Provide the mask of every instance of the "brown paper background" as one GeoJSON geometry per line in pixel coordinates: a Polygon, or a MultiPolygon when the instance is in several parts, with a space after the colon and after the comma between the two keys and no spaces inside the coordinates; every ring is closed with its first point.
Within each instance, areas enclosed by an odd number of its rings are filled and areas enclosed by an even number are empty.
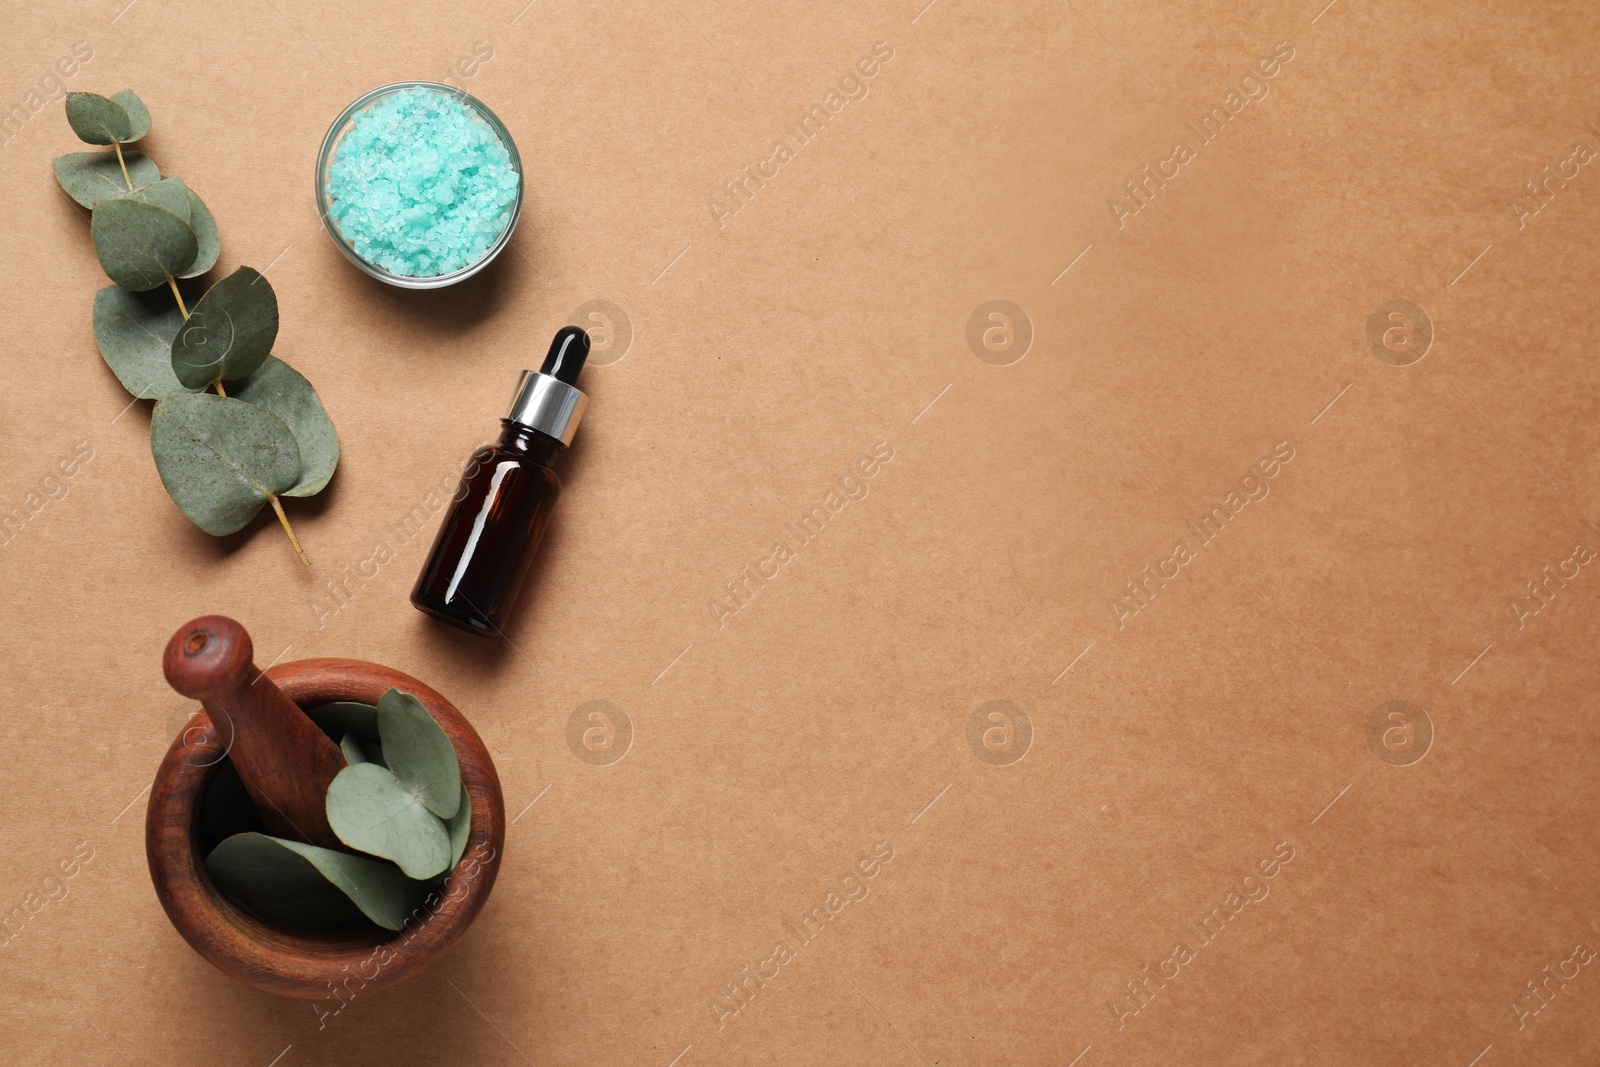
{"type": "Polygon", "coordinates": [[[1587,166],[1521,227],[1509,203],[1582,142],[1600,148],[1593,5],[1476,0],[1213,3],[718,3],[112,2],[9,5],[0,42],[0,105],[24,108],[0,154],[5,340],[0,372],[0,507],[18,508],[80,440],[94,457],[2,550],[0,910],[19,909],[81,841],[94,858],[0,950],[0,1059],[9,1064],[1167,1064],[1567,1064],[1600,1055],[1600,961],[1535,1001],[1525,987],[1600,938],[1593,659],[1600,578],[1588,567],[1520,623],[1511,601],[1582,544],[1599,549],[1593,242],[1600,174],[1587,166]],[[188,706],[163,685],[158,654],[178,624],[210,611],[237,616],[254,633],[258,661],[344,654],[407,670],[452,697],[493,747],[513,822],[493,899],[463,940],[427,974],[331,1015],[237,985],[192,954],[163,916],[144,869],[142,793],[188,706]],[[208,201],[223,233],[221,268],[266,268],[283,304],[278,352],[315,382],[342,435],[343,462],[328,493],[290,508],[315,568],[304,574],[268,517],[227,540],[203,536],[166,500],[147,449],[148,404],[133,406],[95,353],[88,308],[102,284],[82,213],[52,183],[49,159],[79,148],[56,101],[33,115],[27,94],[82,40],[95,52],[71,88],[139,91],[156,119],[147,151],[208,201]],[[527,205],[510,251],[477,281],[433,295],[393,292],[357,273],[320,232],[310,172],[326,124],[359,92],[399,78],[441,78],[481,40],[494,57],[461,82],[514,131],[526,169],[527,205]],[[441,630],[405,600],[438,519],[428,512],[556,326],[593,298],[622,307],[635,335],[622,359],[585,372],[592,408],[562,471],[566,494],[505,642],[441,630]],[[831,123],[719,227],[707,203],[880,40],[895,54],[831,123]],[[895,454],[854,501],[719,630],[709,603],[880,441],[895,454]],[[1420,363],[1390,366],[1367,343],[1368,316],[1395,298],[1421,306],[1435,335],[1420,363]],[[992,298],[1020,306],[1034,335],[1023,359],[995,367],[968,349],[968,317],[992,298]],[[593,699],[621,708],[634,732],[624,759],[597,767],[568,749],[568,718],[593,699]],[[1185,130],[1283,40],[1295,55],[1212,144],[1185,130]],[[1188,527],[1282,441],[1295,458],[1204,548],[1188,527]],[[1375,755],[1369,721],[1391,699],[1423,708],[1432,748],[1404,767],[1375,755]],[[876,841],[894,855],[811,943],[783,925],[818,905],[876,841]],[[1182,138],[1197,156],[1119,230],[1106,201],[1182,138]],[[1189,930],[1282,841],[1294,856],[1208,945],[1189,930]],[[1182,539],[1197,557],[1121,626],[1107,604],[1182,539]],[[968,716],[991,699],[1012,701],[1032,726],[998,751],[968,745],[968,716]],[[722,1023],[712,1001],[781,941],[795,957],[722,1023]],[[1128,987],[1182,942],[1195,953],[1135,1014],[1128,987]],[[336,614],[313,606],[340,579],[355,593],[336,614]],[[417,507],[427,532],[406,542],[392,528],[417,507]],[[381,541],[398,558],[359,577],[381,541]]]}

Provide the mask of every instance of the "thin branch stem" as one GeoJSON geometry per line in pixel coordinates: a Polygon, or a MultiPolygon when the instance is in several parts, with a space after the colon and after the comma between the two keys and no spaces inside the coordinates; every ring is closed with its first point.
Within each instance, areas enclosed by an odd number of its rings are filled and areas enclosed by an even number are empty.
{"type": "Polygon", "coordinates": [[[308,568],[311,566],[302,548],[276,495],[269,494],[267,498],[275,512],[301,562],[308,568]]]}
{"type": "MultiPolygon", "coordinates": [[[[286,534],[298,558],[303,565],[310,569],[310,563],[276,494],[268,494],[267,498],[286,534]]],[[[189,321],[190,314],[174,278],[169,275],[167,280],[184,320],[189,321]]],[[[129,190],[134,191],[134,186],[119,143],[113,142],[113,147],[121,170],[129,190]]],[[[218,396],[227,397],[220,377],[212,383],[218,396]]]]}
{"type": "Polygon", "coordinates": [[[113,141],[113,146],[115,150],[118,161],[126,182],[130,191],[134,190],[134,186],[126,166],[120,146],[117,142],[113,141]]]}
{"type": "Polygon", "coordinates": [[[190,317],[180,291],[177,286],[174,278],[168,275],[167,280],[176,300],[185,321],[190,317]]]}
{"type": "MultiPolygon", "coordinates": [[[[188,312],[174,278],[169,275],[167,279],[185,321],[190,318],[190,313],[188,312]]],[[[218,395],[223,397],[227,396],[220,377],[212,383],[218,395]]]]}

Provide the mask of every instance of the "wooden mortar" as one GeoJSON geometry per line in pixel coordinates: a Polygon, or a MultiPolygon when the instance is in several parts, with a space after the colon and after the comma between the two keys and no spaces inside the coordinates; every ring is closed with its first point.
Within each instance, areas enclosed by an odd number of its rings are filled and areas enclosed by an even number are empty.
{"type": "MultiPolygon", "coordinates": [[[[461,935],[486,903],[497,876],[504,847],[505,811],[500,783],[488,750],[466,718],[438,692],[402,672],[368,662],[328,658],[288,662],[248,676],[275,686],[299,708],[344,701],[374,705],[392,687],[416,696],[454,744],[472,810],[470,837],[463,857],[432,904],[398,933],[373,927],[313,933],[284,930],[266,924],[221,894],[208,877],[198,836],[201,802],[220,762],[241,732],[206,696],[208,709],[196,714],[165,755],[155,777],[147,810],[146,835],[147,860],[156,892],[171,922],[193,949],[224,972],[248,984],[273,993],[305,999],[345,999],[395,984],[423,970],[461,935]],[[228,724],[220,731],[212,721],[213,714],[228,724]]],[[[243,643],[243,663],[250,664],[249,638],[233,621],[214,616],[196,620],[178,633],[181,637],[204,625],[243,643]]]]}

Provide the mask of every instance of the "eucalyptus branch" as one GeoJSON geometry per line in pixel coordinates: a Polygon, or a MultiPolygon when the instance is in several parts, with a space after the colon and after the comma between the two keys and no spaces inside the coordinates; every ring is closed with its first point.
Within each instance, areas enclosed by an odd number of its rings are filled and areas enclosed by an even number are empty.
{"type": "Polygon", "coordinates": [[[143,139],[151,124],[149,112],[135,94],[126,90],[110,97],[70,92],[64,105],[68,121],[81,140],[113,150],[68,154],[52,162],[59,183],[76,202],[90,210],[90,232],[97,258],[114,284],[99,291],[94,298],[94,330],[102,356],[124,386],[138,398],[157,401],[151,420],[151,445],[164,487],[183,513],[204,531],[221,537],[245,527],[266,504],[271,506],[301,563],[310,565],[279,498],[316,495],[333,476],[339,457],[338,437],[314,389],[301,375],[271,354],[279,326],[279,302],[269,282],[251,267],[240,267],[214,284],[190,307],[178,283],[208,273],[217,261],[220,245],[216,222],[203,201],[178,178],[163,178],[151,160],[122,146],[143,139]],[[170,290],[170,304],[155,290],[170,290]]]}

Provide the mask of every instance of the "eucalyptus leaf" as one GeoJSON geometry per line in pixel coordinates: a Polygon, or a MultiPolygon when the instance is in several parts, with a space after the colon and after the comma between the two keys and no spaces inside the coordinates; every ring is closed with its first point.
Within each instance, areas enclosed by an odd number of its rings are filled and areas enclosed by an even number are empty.
{"type": "Polygon", "coordinates": [[[464,782],[461,787],[461,796],[456,814],[446,822],[451,844],[451,870],[457,865],[467,846],[471,831],[471,803],[464,782]]]}
{"type": "Polygon", "coordinates": [[[377,745],[380,739],[378,731],[376,706],[353,702],[333,702],[303,709],[304,713],[336,742],[347,733],[352,733],[363,742],[377,745]]]}
{"type": "Polygon", "coordinates": [[[451,840],[444,822],[425,807],[420,796],[404,786],[391,770],[372,763],[362,763],[343,768],[328,787],[326,808],[330,826],[341,841],[352,848],[396,862],[408,877],[427,880],[449,868],[451,840]]]}
{"type": "Polygon", "coordinates": [[[348,764],[353,765],[370,762],[367,757],[360,742],[353,733],[346,733],[339,743],[348,764]]]}
{"type": "Polygon", "coordinates": [[[221,891],[236,898],[265,921],[305,930],[328,930],[350,925],[363,914],[382,928],[398,931],[420,903],[424,889],[406,878],[393,864],[256,833],[243,833],[224,840],[206,859],[207,872],[221,891]]]}
{"type": "Polygon", "coordinates": [[[65,107],[68,121],[76,135],[87,144],[105,145],[132,140],[132,119],[122,105],[106,97],[87,92],[71,92],[67,94],[65,107]]]}
{"type": "Polygon", "coordinates": [[[96,252],[108,276],[125,290],[144,291],[155,288],[188,269],[196,258],[198,247],[195,233],[184,219],[166,209],[132,198],[119,197],[102,199],[94,207],[91,222],[91,234],[96,252]]]}
{"type": "Polygon", "coordinates": [[[321,491],[334,474],[341,454],[338,435],[317,394],[308,381],[290,366],[275,357],[269,357],[258,370],[230,387],[229,394],[272,411],[287,423],[299,446],[302,463],[302,474],[299,482],[283,494],[292,497],[309,497],[321,491]]]}
{"type": "Polygon", "coordinates": [[[134,188],[144,187],[161,180],[157,166],[140,153],[123,153],[123,160],[129,176],[126,180],[114,153],[100,152],[83,152],[58,156],[51,165],[62,188],[81,206],[92,209],[100,200],[112,197],[127,197],[132,191],[127,181],[131,179],[134,188]]]}
{"type": "Polygon", "coordinates": [[[380,699],[378,706],[378,725],[386,764],[403,787],[418,798],[429,811],[443,819],[449,819],[457,813],[461,794],[459,763],[454,747],[447,735],[416,697],[391,688],[380,699]]]}
{"type": "Polygon", "coordinates": [[[130,126],[129,135],[120,139],[124,143],[139,140],[148,133],[151,125],[151,117],[147,108],[136,94],[131,90],[124,90],[112,95],[109,99],[122,107],[129,120],[130,126]]]}
{"type": "Polygon", "coordinates": [[[208,533],[219,536],[234,532],[248,523],[270,495],[281,493],[299,480],[301,465],[294,437],[282,419],[268,410],[240,400],[207,393],[172,395],[157,404],[151,422],[151,445],[158,471],[170,496],[188,518],[208,533]]]}
{"type": "Polygon", "coordinates": [[[173,373],[170,355],[171,342],[182,323],[182,316],[170,294],[165,292],[132,293],[112,284],[96,293],[93,308],[93,324],[96,341],[103,358],[129,392],[142,399],[160,399],[188,391],[173,373]]]}
{"type": "Polygon", "coordinates": [[[208,271],[214,266],[220,251],[220,240],[215,218],[199,197],[191,190],[186,189],[190,208],[190,225],[197,238],[197,253],[192,265],[176,277],[187,279],[196,277],[208,271]]]}
{"type": "Polygon", "coordinates": [[[279,315],[277,299],[269,282],[253,268],[242,267],[213,285],[192,310],[188,319],[173,341],[171,356],[174,370],[179,380],[191,388],[201,388],[215,380],[233,380],[253,374],[267,358],[278,333],[279,315]]]}
{"type": "Polygon", "coordinates": [[[126,195],[131,199],[136,199],[168,210],[188,224],[192,224],[191,203],[186,185],[180,178],[166,178],[137,189],[126,195]]]}

